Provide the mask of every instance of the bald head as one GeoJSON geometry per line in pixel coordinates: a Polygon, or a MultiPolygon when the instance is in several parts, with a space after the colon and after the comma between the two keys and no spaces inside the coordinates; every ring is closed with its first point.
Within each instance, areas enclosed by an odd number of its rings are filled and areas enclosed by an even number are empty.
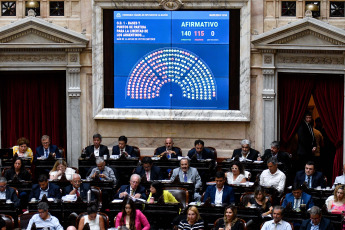
{"type": "Polygon", "coordinates": [[[165,143],[166,149],[171,150],[172,150],[174,144],[172,138],[166,138],[165,143]]]}

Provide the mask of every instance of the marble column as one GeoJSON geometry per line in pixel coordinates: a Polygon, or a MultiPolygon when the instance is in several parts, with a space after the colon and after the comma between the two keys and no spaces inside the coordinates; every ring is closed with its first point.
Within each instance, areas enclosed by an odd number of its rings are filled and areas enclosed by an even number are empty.
{"type": "Polygon", "coordinates": [[[275,90],[276,88],[275,80],[274,57],[274,53],[263,53],[263,67],[264,67],[262,71],[263,75],[263,89],[262,93],[263,101],[263,149],[270,148],[270,143],[276,139],[277,122],[276,117],[277,117],[276,102],[275,100],[276,96],[275,90]]]}
{"type": "Polygon", "coordinates": [[[81,150],[81,122],[80,99],[81,92],[80,85],[80,74],[79,53],[71,52],[68,55],[68,64],[66,73],[67,103],[66,101],[67,109],[67,160],[69,165],[74,167],[78,167],[78,158],[80,154],[81,150]]]}

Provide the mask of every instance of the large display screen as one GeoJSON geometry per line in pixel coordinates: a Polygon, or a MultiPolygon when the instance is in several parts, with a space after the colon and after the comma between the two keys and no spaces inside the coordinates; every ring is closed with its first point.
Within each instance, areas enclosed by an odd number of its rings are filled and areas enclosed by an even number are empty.
{"type": "Polygon", "coordinates": [[[114,11],[114,108],[123,108],[164,109],[196,109],[229,110],[229,33],[229,11],[114,11]]]}

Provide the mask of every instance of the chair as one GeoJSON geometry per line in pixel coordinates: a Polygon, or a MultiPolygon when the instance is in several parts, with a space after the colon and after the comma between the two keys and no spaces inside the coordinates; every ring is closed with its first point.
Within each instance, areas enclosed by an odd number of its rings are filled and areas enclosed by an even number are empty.
{"type": "Polygon", "coordinates": [[[18,190],[14,187],[9,187],[13,189],[14,189],[18,198],[19,198],[19,195],[18,190]]]}
{"type": "MultiPolygon", "coordinates": [[[[292,223],[291,222],[287,222],[291,225],[291,229],[294,230],[294,227],[292,223]]],[[[266,221],[262,223],[260,227],[260,229],[262,229],[262,225],[263,226],[265,222],[268,222],[266,221]]]]}
{"type": "Polygon", "coordinates": [[[60,147],[58,147],[59,152],[62,157],[62,158],[66,159],[65,151],[64,148],[60,147]]]}
{"type": "Polygon", "coordinates": [[[98,204],[99,211],[102,207],[102,192],[100,188],[95,186],[91,186],[91,192],[95,194],[98,204]]]}
{"type": "Polygon", "coordinates": [[[11,216],[3,214],[0,214],[0,215],[5,222],[6,224],[6,229],[14,229],[14,220],[11,216]]]}
{"type": "MultiPolygon", "coordinates": [[[[242,219],[238,218],[238,220],[242,222],[243,228],[243,230],[247,230],[246,225],[246,221],[242,219]]],[[[217,224],[219,220],[223,219],[223,216],[222,218],[218,218],[214,223],[214,226],[216,226],[216,224],[217,224]]]]}
{"type": "MultiPolygon", "coordinates": [[[[107,229],[109,228],[109,219],[108,215],[105,215],[107,214],[101,212],[97,212],[98,215],[102,216],[104,221],[104,226],[105,224],[104,228],[107,229]]],[[[76,220],[76,227],[78,230],[78,227],[80,220],[82,217],[87,215],[87,212],[86,212],[79,214],[79,215],[76,220]]]]}
{"type": "Polygon", "coordinates": [[[18,227],[21,229],[26,229],[29,223],[29,222],[33,215],[39,213],[37,212],[29,212],[31,213],[22,214],[18,216],[18,227]]]}
{"type": "Polygon", "coordinates": [[[136,154],[139,159],[140,157],[140,149],[136,146],[132,146],[134,151],[136,154]]]}
{"type": "Polygon", "coordinates": [[[217,152],[215,148],[210,146],[206,147],[204,148],[206,148],[210,150],[211,150],[212,154],[213,153],[215,161],[216,159],[217,161],[217,152]]]}
{"type": "Polygon", "coordinates": [[[189,193],[187,189],[179,187],[169,187],[164,189],[167,190],[176,198],[177,202],[178,200],[182,205],[184,210],[186,208],[189,202],[189,193]]]}
{"type": "MultiPolygon", "coordinates": [[[[254,197],[254,192],[246,192],[242,194],[240,198],[240,203],[241,203],[244,205],[242,206],[246,206],[252,197],[253,199],[254,197]]],[[[266,194],[266,197],[270,202],[272,205],[272,200],[273,200],[271,195],[270,194],[266,194]]]]}

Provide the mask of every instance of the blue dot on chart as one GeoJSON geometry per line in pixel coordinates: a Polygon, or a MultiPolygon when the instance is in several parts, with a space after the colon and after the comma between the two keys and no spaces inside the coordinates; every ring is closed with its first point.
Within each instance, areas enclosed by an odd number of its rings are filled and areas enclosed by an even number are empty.
{"type": "MultiPolygon", "coordinates": [[[[190,86],[192,92],[196,92],[191,98],[188,94],[187,98],[193,100],[211,100],[203,95],[203,89],[207,94],[212,95],[212,99],[216,99],[217,90],[212,71],[204,60],[192,52],[181,48],[175,48],[168,47],[155,50],[143,56],[133,67],[127,79],[126,90],[126,96],[134,100],[140,98],[146,100],[152,99],[160,96],[160,91],[162,88],[167,90],[167,88],[161,87],[165,84],[173,82],[173,86],[180,87],[184,92],[186,88],[188,92],[190,86]],[[146,91],[141,89],[148,85],[152,86],[154,84],[160,86],[151,97],[146,95],[146,91]],[[210,81],[212,84],[212,88],[208,87],[210,81]],[[196,84],[191,84],[190,82],[199,82],[196,84]],[[138,92],[138,86],[140,86],[140,91],[138,92]],[[136,88],[136,92],[134,93],[134,88],[136,88]]],[[[173,93],[168,95],[173,98],[173,93]]],[[[183,93],[181,93],[183,97],[187,96],[183,93]]]]}

